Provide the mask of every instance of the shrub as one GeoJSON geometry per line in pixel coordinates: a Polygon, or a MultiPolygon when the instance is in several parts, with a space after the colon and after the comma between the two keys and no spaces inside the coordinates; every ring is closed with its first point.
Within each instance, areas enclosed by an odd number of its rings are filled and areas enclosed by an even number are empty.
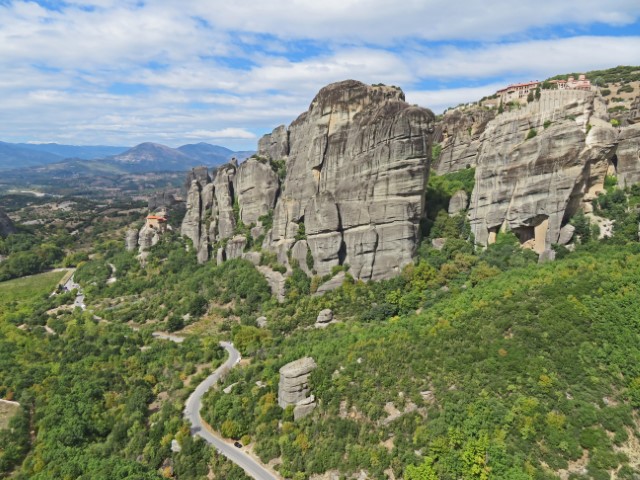
{"type": "Polygon", "coordinates": [[[536,136],[537,135],[537,131],[533,128],[531,128],[528,133],[526,138],[527,140],[532,138],[536,136]]]}

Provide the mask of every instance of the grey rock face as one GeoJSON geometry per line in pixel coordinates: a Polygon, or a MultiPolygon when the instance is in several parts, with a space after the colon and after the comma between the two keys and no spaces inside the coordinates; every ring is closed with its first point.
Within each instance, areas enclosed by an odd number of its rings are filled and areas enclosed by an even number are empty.
{"type": "MultiPolygon", "coordinates": [[[[276,205],[269,247],[275,251],[292,249],[301,224],[304,223],[308,244],[314,258],[314,267],[320,275],[328,273],[334,265],[349,263],[354,277],[364,279],[378,279],[391,277],[410,261],[418,240],[418,225],[424,213],[424,190],[428,173],[434,117],[430,111],[406,104],[401,90],[391,87],[371,87],[355,81],[344,81],[324,87],[312,102],[310,108],[289,126],[287,172],[281,196],[276,205]]],[[[269,150],[260,150],[260,154],[269,155],[269,150]]]]}
{"type": "Polygon", "coordinates": [[[128,229],[126,233],[125,240],[125,246],[127,251],[133,251],[137,248],[138,244],[138,233],[139,232],[134,229],[128,229]]]}
{"type": "Polygon", "coordinates": [[[459,190],[454,193],[450,200],[448,208],[448,212],[450,216],[452,216],[465,211],[468,205],[468,197],[467,193],[463,190],[459,190]]]}
{"type": "Polygon", "coordinates": [[[308,245],[306,240],[301,240],[295,243],[291,251],[291,257],[299,262],[299,266],[308,276],[312,276],[312,272],[309,268],[307,264],[307,257],[309,249],[308,245]]]}
{"type": "Polygon", "coordinates": [[[141,253],[146,250],[155,245],[159,242],[160,238],[158,231],[145,225],[142,228],[139,233],[138,240],[139,250],[141,253]]]}
{"type": "Polygon", "coordinates": [[[269,164],[263,163],[255,158],[248,158],[238,169],[236,179],[238,200],[240,207],[240,217],[243,223],[247,225],[257,223],[259,217],[266,214],[275,207],[276,198],[279,190],[279,180],[277,175],[269,164]]]}
{"type": "Polygon", "coordinates": [[[194,180],[198,182],[202,186],[207,184],[211,182],[211,178],[209,174],[208,168],[204,166],[199,166],[201,167],[196,167],[191,170],[188,174],[187,179],[185,186],[188,189],[194,180]]]}
{"type": "Polygon", "coordinates": [[[578,91],[543,91],[540,101],[533,102],[521,109],[500,115],[488,124],[481,138],[482,145],[478,152],[475,184],[469,212],[472,231],[478,244],[485,245],[492,243],[498,230],[504,228],[514,231],[524,246],[542,253],[559,240],[561,229],[575,212],[598,191],[603,189],[604,178],[616,147],[616,131],[609,125],[606,111],[601,107],[602,99],[592,92],[578,91]],[[530,136],[533,129],[538,135],[530,136]]]}
{"type": "Polygon", "coordinates": [[[213,186],[217,207],[217,214],[216,218],[217,224],[217,238],[220,240],[230,238],[233,234],[236,224],[233,210],[234,200],[234,182],[236,169],[232,164],[227,164],[219,169],[213,182],[213,186]]]}
{"type": "Polygon", "coordinates": [[[191,239],[195,250],[200,252],[201,242],[201,225],[202,205],[200,193],[203,186],[196,179],[192,180],[187,194],[186,211],[181,227],[181,234],[191,239]]]}
{"type": "Polygon", "coordinates": [[[311,414],[315,409],[317,405],[314,395],[311,396],[298,402],[294,408],[293,413],[295,422],[296,421],[303,418],[311,414]]]}
{"type": "Polygon", "coordinates": [[[12,221],[4,211],[0,209],[0,237],[4,238],[9,235],[17,232],[16,228],[12,221]]]}
{"type": "Polygon", "coordinates": [[[538,263],[540,264],[549,262],[554,261],[556,256],[556,252],[553,250],[549,249],[542,252],[539,256],[538,263]]]}
{"type": "Polygon", "coordinates": [[[278,403],[280,407],[284,409],[290,405],[295,405],[299,402],[307,400],[310,395],[310,388],[308,382],[309,377],[311,373],[317,366],[312,357],[305,357],[287,364],[282,367],[279,372],[280,376],[278,392],[278,403]]]}
{"type": "Polygon", "coordinates": [[[632,125],[621,130],[618,140],[619,144],[616,153],[617,160],[616,171],[619,185],[623,187],[628,186],[640,182],[640,123],[632,125]]]}
{"type": "Polygon", "coordinates": [[[250,262],[255,266],[259,266],[261,259],[261,254],[258,252],[252,251],[248,251],[250,252],[243,252],[242,257],[250,262]]]}
{"type": "Polygon", "coordinates": [[[441,143],[441,151],[439,157],[433,159],[433,169],[436,174],[440,175],[457,171],[470,167],[475,167],[477,159],[477,154],[481,144],[480,138],[487,125],[498,113],[494,110],[487,110],[478,106],[469,108],[452,110],[446,113],[439,127],[439,131],[435,141],[441,143]]]}
{"type": "Polygon", "coordinates": [[[275,160],[285,159],[289,153],[289,133],[285,125],[281,125],[273,130],[271,134],[266,134],[259,140],[258,145],[259,154],[275,160]]]}

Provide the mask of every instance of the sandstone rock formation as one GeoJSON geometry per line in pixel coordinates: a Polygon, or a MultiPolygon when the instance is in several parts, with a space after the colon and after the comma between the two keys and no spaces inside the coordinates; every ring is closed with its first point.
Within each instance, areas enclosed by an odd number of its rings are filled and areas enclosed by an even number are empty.
{"type": "Polygon", "coordinates": [[[4,238],[9,235],[17,232],[17,230],[11,219],[8,216],[1,208],[0,211],[0,237],[4,238]]]}
{"type": "Polygon", "coordinates": [[[129,229],[126,231],[125,242],[125,246],[127,251],[133,251],[137,248],[138,244],[138,231],[134,229],[129,229]]]}
{"type": "Polygon", "coordinates": [[[256,323],[259,328],[266,328],[267,326],[267,318],[263,316],[261,316],[256,319],[256,323]]]}
{"type": "Polygon", "coordinates": [[[628,186],[640,182],[640,123],[622,129],[618,138],[618,146],[616,152],[616,157],[614,160],[615,171],[618,178],[618,184],[623,187],[628,186]]]}
{"type": "Polygon", "coordinates": [[[294,405],[294,418],[299,418],[310,413],[316,405],[313,397],[310,393],[310,388],[308,382],[309,377],[311,373],[317,366],[312,357],[305,357],[287,364],[282,367],[279,372],[280,376],[278,392],[278,403],[280,407],[284,409],[290,405],[294,405]],[[296,409],[298,409],[298,414],[296,417],[296,409]]]}
{"type": "Polygon", "coordinates": [[[353,80],[330,85],[322,89],[312,102],[310,108],[289,126],[286,147],[281,127],[261,139],[259,153],[270,157],[287,152],[286,163],[287,174],[274,212],[273,227],[267,239],[268,247],[278,252],[280,259],[286,260],[286,254],[304,234],[313,257],[314,269],[320,276],[329,273],[334,266],[349,263],[353,277],[364,279],[379,279],[393,276],[410,261],[418,241],[418,226],[424,212],[424,191],[428,173],[434,117],[430,111],[405,104],[403,91],[393,87],[369,86],[353,80]]]}
{"type": "Polygon", "coordinates": [[[260,154],[273,159],[281,159],[286,158],[289,154],[289,131],[285,125],[280,125],[271,132],[273,133],[263,136],[258,143],[258,150],[260,154]]]}
{"type": "Polygon", "coordinates": [[[138,243],[140,252],[147,250],[158,243],[160,239],[160,236],[158,231],[145,225],[142,228],[139,233],[138,239],[138,243]]]}
{"type": "Polygon", "coordinates": [[[258,266],[257,268],[260,273],[264,276],[271,289],[272,293],[280,303],[285,300],[285,276],[281,273],[273,270],[269,267],[265,266],[258,266]]]}
{"type": "Polygon", "coordinates": [[[603,189],[604,179],[615,152],[617,131],[608,123],[608,116],[604,102],[595,92],[573,90],[543,91],[540,100],[530,103],[521,109],[499,115],[486,125],[476,159],[476,172],[475,187],[471,197],[469,216],[476,242],[481,245],[492,243],[499,229],[513,230],[518,236],[523,244],[541,254],[559,241],[561,229],[585,201],[589,201],[603,189]]]}
{"type": "Polygon", "coordinates": [[[477,155],[481,142],[480,138],[489,122],[495,118],[497,111],[489,110],[479,106],[474,106],[469,108],[451,110],[446,113],[438,127],[434,140],[442,146],[438,158],[433,158],[433,170],[440,175],[471,167],[476,167],[477,155]]]}
{"type": "MultiPolygon", "coordinates": [[[[259,224],[259,218],[273,210],[279,189],[279,179],[267,161],[250,158],[238,167],[233,163],[223,165],[213,172],[212,179],[205,166],[191,170],[188,177],[187,208],[181,227],[181,234],[191,239],[200,263],[207,261],[210,256],[210,249],[218,242],[229,239],[223,252],[217,252],[217,258],[220,262],[232,258],[240,258],[247,243],[246,237],[242,242],[235,234],[239,221],[247,225],[259,224]]],[[[260,225],[256,225],[254,239],[261,234],[260,225]]]]}
{"type": "Polygon", "coordinates": [[[237,184],[237,197],[240,208],[240,218],[244,224],[249,225],[257,223],[260,217],[269,213],[275,206],[277,196],[279,189],[279,179],[276,173],[267,162],[262,162],[255,158],[248,158],[238,169],[236,180],[237,184]]]}
{"type": "Polygon", "coordinates": [[[455,215],[466,210],[469,201],[467,193],[463,190],[459,190],[454,193],[449,202],[448,211],[449,215],[455,215]]]}
{"type": "MultiPolygon", "coordinates": [[[[419,225],[425,211],[425,189],[429,166],[434,117],[430,111],[408,105],[401,90],[395,87],[369,86],[353,80],[328,85],[317,94],[308,111],[299,116],[288,128],[281,126],[259,140],[259,156],[248,160],[238,167],[230,164],[219,168],[211,182],[206,171],[194,170],[188,178],[187,212],[182,225],[182,234],[192,239],[199,261],[206,261],[212,244],[232,237],[238,230],[239,222],[251,227],[252,239],[265,238],[262,248],[276,253],[279,262],[289,267],[289,259],[293,257],[308,275],[326,275],[336,265],[349,264],[354,277],[365,280],[391,277],[410,261],[419,241],[419,225]],[[281,183],[274,161],[286,160],[286,176],[281,183]],[[267,232],[258,219],[272,215],[272,229],[267,232]]],[[[239,253],[222,252],[223,260],[239,253]]]]}

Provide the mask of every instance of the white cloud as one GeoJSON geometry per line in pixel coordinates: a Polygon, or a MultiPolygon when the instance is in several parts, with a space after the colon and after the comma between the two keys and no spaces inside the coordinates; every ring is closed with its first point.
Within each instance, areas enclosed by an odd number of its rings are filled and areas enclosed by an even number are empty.
{"type": "Polygon", "coordinates": [[[460,78],[484,78],[498,76],[528,75],[542,77],[573,71],[585,71],[622,65],[640,65],[640,36],[628,37],[577,36],[569,38],[518,42],[503,44],[489,44],[469,49],[464,49],[457,47],[445,47],[439,51],[427,50],[421,52],[415,51],[409,54],[411,63],[415,66],[417,75],[421,77],[460,78]]]}
{"type": "Polygon", "coordinates": [[[48,10],[31,1],[0,2],[0,140],[66,139],[78,144],[101,143],[131,144],[146,140],[179,144],[190,138],[215,139],[247,148],[255,147],[256,134],[291,121],[307,107],[319,89],[329,83],[350,78],[370,83],[382,82],[403,87],[410,103],[417,103],[438,112],[459,103],[475,100],[512,81],[538,79],[561,73],[611,67],[620,64],[640,64],[640,35],[625,37],[579,36],[582,26],[598,22],[610,25],[625,25],[640,17],[640,3],[636,0],[566,0],[562,2],[544,0],[515,7],[508,0],[478,1],[407,0],[400,5],[394,0],[271,0],[265,3],[252,0],[155,0],[143,3],[136,0],[66,0],[58,10],[48,10]],[[559,21],[578,32],[569,38],[551,38],[549,33],[559,21]],[[472,40],[470,47],[455,40],[472,40]],[[538,37],[531,36],[531,28],[538,29],[538,37]],[[137,85],[127,92],[127,84],[137,85]]]}
{"type": "Polygon", "coordinates": [[[494,0],[487,2],[472,0],[406,0],[400,3],[394,0],[303,0],[240,1],[232,2],[227,0],[197,0],[185,2],[185,8],[190,9],[220,28],[261,33],[269,33],[285,38],[310,38],[335,42],[343,40],[378,44],[411,37],[433,40],[468,39],[495,39],[508,35],[519,34],[526,30],[561,24],[583,25],[595,22],[617,25],[631,24],[640,14],[640,4],[635,0],[612,0],[605,2],[601,0],[542,0],[515,4],[510,0],[494,0]]]}
{"type": "Polygon", "coordinates": [[[503,84],[492,83],[481,87],[461,88],[457,88],[438,90],[418,90],[406,92],[406,99],[408,103],[415,104],[429,108],[436,113],[440,113],[450,107],[465,103],[476,101],[485,96],[491,95],[504,86],[503,84]]]}
{"type": "Polygon", "coordinates": [[[256,139],[256,135],[253,133],[241,128],[227,128],[215,131],[198,130],[184,134],[185,138],[193,138],[204,139],[208,138],[215,139],[256,139]]]}

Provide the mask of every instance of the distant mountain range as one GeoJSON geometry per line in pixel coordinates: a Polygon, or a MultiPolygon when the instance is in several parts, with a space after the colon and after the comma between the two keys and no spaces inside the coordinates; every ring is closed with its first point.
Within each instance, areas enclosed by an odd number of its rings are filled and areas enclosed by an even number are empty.
{"type": "Polygon", "coordinates": [[[127,172],[183,171],[199,165],[216,166],[226,163],[232,158],[243,160],[256,152],[250,151],[233,151],[224,147],[203,143],[185,145],[175,149],[164,145],[149,142],[138,145],[132,148],[112,146],[84,146],[64,145],[52,143],[46,144],[11,143],[0,142],[0,170],[23,169],[37,166],[40,172],[43,167],[50,166],[55,170],[60,170],[65,164],[73,160],[72,164],[78,166],[79,161],[86,160],[88,168],[94,168],[100,164],[127,172]]]}

